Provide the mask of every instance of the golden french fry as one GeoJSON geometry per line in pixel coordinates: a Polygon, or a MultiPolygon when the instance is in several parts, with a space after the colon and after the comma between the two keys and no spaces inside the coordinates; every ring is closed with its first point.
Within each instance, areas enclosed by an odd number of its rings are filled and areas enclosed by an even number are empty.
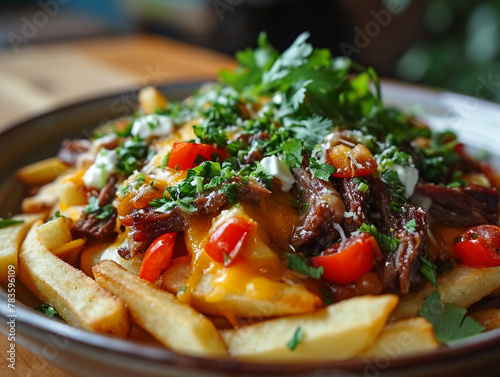
{"type": "Polygon", "coordinates": [[[485,330],[491,330],[495,329],[500,328],[500,309],[494,308],[489,308],[487,309],[479,310],[468,314],[487,329],[485,330]]]}
{"type": "Polygon", "coordinates": [[[68,243],[72,240],[71,232],[70,228],[72,224],[72,220],[68,218],[62,217],[58,217],[47,222],[41,225],[37,228],[37,232],[41,243],[48,249],[53,249],[61,246],[68,243]]]}
{"type": "Polygon", "coordinates": [[[68,169],[68,166],[61,162],[58,157],[54,157],[39,161],[24,167],[19,170],[16,175],[19,180],[25,184],[33,186],[45,184],[51,182],[67,169],[68,169]]]}
{"type": "Polygon", "coordinates": [[[87,240],[80,238],[71,241],[63,244],[51,250],[52,253],[71,265],[74,266],[78,266],[78,262],[80,254],[84,247],[87,240]]]}
{"type": "Polygon", "coordinates": [[[382,330],[390,313],[397,304],[398,298],[394,295],[382,295],[380,296],[360,296],[334,304],[312,314],[284,317],[267,321],[233,330],[222,331],[223,336],[229,347],[229,354],[237,358],[255,361],[288,361],[340,360],[350,358],[364,351],[371,345],[382,330]],[[295,336],[298,328],[302,333],[302,339],[298,339],[295,351],[290,349],[290,342],[295,336]]]}
{"type": "Polygon", "coordinates": [[[18,252],[25,237],[34,222],[45,216],[42,214],[34,214],[30,215],[18,215],[13,217],[14,220],[22,220],[23,223],[0,229],[0,282],[5,282],[8,278],[9,266],[13,266],[14,271],[17,271],[18,263],[18,252]]]}
{"type": "Polygon", "coordinates": [[[70,325],[91,331],[125,337],[130,329],[130,318],[125,304],[119,299],[104,289],[82,272],[74,268],[53,254],[40,242],[36,229],[40,225],[39,221],[33,225],[22,245],[19,257],[19,277],[25,286],[42,301],[50,303],[70,325]]]}
{"type": "Polygon", "coordinates": [[[181,303],[171,294],[158,288],[153,284],[134,275],[113,261],[104,260],[92,269],[97,282],[105,288],[124,300],[128,307],[135,323],[141,326],[169,348],[180,353],[199,356],[212,357],[223,357],[227,355],[226,347],[221,337],[212,322],[189,306],[181,303]]]}
{"type": "MultiPolygon", "coordinates": [[[[463,265],[459,265],[437,279],[437,283],[441,297],[442,302],[447,303],[453,303],[466,308],[486,296],[500,287],[500,267],[484,268],[473,268],[463,265]]],[[[425,300],[435,289],[430,283],[425,288],[418,292],[411,293],[401,298],[398,306],[391,316],[390,321],[395,321],[402,319],[413,317],[417,315],[425,300]]]]}
{"type": "Polygon", "coordinates": [[[393,359],[406,354],[415,354],[432,350],[438,348],[440,344],[435,338],[432,325],[425,319],[421,317],[416,317],[388,324],[370,347],[358,357],[362,359],[385,358],[393,359]]]}
{"type": "Polygon", "coordinates": [[[141,264],[144,254],[140,253],[129,259],[125,259],[118,254],[118,249],[122,246],[127,246],[127,234],[122,232],[112,244],[98,244],[86,249],[81,253],[80,260],[80,267],[88,276],[93,277],[92,268],[102,260],[112,260],[114,261],[123,267],[128,271],[136,275],[139,274],[141,264]]]}
{"type": "Polygon", "coordinates": [[[145,114],[153,114],[156,110],[161,109],[165,109],[168,103],[168,100],[154,87],[150,86],[144,88],[140,90],[138,96],[140,108],[142,109],[145,114]]]}
{"type": "Polygon", "coordinates": [[[45,211],[51,210],[54,205],[59,201],[61,185],[60,179],[58,179],[53,182],[47,184],[41,187],[37,194],[31,197],[27,197],[23,199],[22,204],[22,211],[25,213],[37,213],[45,211]]]}

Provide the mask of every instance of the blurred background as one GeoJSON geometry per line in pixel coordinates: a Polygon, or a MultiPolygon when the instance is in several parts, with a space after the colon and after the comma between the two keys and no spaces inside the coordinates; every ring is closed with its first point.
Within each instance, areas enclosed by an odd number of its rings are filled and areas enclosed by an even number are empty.
{"type": "Polygon", "coordinates": [[[213,77],[220,66],[231,66],[230,56],[240,49],[255,45],[259,31],[266,30],[272,43],[280,50],[285,49],[301,31],[309,30],[312,35],[311,41],[317,47],[328,47],[337,55],[346,55],[366,65],[372,66],[383,76],[432,86],[500,102],[500,45],[500,0],[181,0],[0,0],[0,113],[4,122],[16,120],[27,115],[82,98],[141,85],[213,77]]]}

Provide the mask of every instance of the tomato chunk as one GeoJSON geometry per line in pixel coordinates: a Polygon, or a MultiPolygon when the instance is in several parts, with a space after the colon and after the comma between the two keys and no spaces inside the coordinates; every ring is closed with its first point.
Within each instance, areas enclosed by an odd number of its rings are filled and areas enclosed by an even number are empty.
{"type": "Polygon", "coordinates": [[[336,173],[332,174],[336,177],[344,178],[364,176],[369,175],[377,169],[377,164],[368,148],[362,144],[358,144],[352,148],[343,144],[338,144],[327,150],[326,155],[326,161],[337,169],[336,173]]]}
{"type": "Polygon", "coordinates": [[[170,264],[173,252],[177,233],[167,233],[160,236],[153,241],[145,253],[144,257],[141,264],[139,275],[140,278],[153,282],[157,280],[161,273],[167,269],[170,264]]]}
{"type": "Polygon", "coordinates": [[[461,241],[454,245],[453,244],[452,250],[462,263],[470,267],[479,268],[500,266],[500,227],[493,225],[479,225],[469,229],[461,236],[461,241]]]}
{"type": "Polygon", "coordinates": [[[235,259],[245,243],[253,227],[253,225],[249,221],[239,217],[233,217],[228,219],[220,225],[211,233],[205,246],[205,250],[212,259],[227,266],[231,264],[235,259]]]}
{"type": "Polygon", "coordinates": [[[201,156],[202,161],[208,160],[212,160],[215,155],[218,155],[221,160],[227,159],[228,153],[223,149],[214,145],[196,143],[182,142],[174,142],[167,165],[171,169],[183,170],[190,169],[196,166],[198,156],[201,156]]]}
{"type": "Polygon", "coordinates": [[[372,269],[374,255],[379,247],[375,239],[370,235],[365,233],[348,238],[344,243],[337,243],[331,246],[322,253],[322,255],[312,258],[313,266],[318,267],[323,266],[323,272],[322,279],[329,283],[343,285],[355,282],[372,269]]]}

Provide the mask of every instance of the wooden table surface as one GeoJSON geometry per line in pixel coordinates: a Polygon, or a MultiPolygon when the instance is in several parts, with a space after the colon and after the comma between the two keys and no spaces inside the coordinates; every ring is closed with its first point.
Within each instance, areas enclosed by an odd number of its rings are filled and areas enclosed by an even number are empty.
{"type": "MultiPolygon", "coordinates": [[[[140,35],[136,36],[114,37],[42,45],[24,46],[19,52],[0,50],[0,129],[37,114],[65,104],[122,90],[126,91],[143,86],[197,80],[215,77],[220,68],[234,67],[234,60],[230,57],[161,37],[140,35]]],[[[8,348],[7,338],[0,333],[0,376],[25,377],[66,377],[71,376],[19,346],[16,353],[16,370],[7,368],[9,363],[6,359],[8,348]]]]}

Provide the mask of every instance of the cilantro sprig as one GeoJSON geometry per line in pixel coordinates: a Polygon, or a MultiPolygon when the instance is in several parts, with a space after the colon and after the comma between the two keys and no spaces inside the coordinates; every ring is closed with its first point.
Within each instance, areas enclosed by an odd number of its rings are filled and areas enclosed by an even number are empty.
{"type": "Polygon", "coordinates": [[[483,326],[470,317],[466,316],[467,310],[455,304],[446,303],[443,305],[441,301],[441,296],[438,291],[434,291],[431,295],[428,296],[419,312],[420,316],[426,318],[433,326],[435,335],[437,340],[445,344],[465,338],[476,335],[485,330],[483,326]]]}

